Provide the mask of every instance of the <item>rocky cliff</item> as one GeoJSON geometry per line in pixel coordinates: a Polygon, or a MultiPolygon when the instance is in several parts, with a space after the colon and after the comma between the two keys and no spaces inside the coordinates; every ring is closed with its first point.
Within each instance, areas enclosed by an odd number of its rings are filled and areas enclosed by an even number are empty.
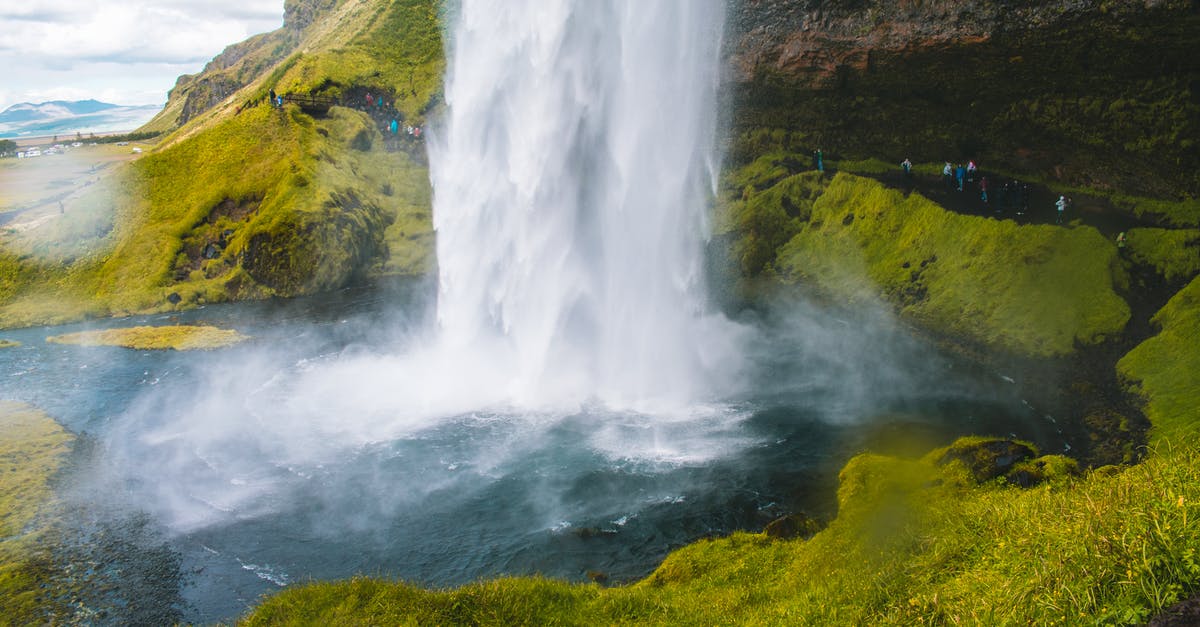
{"type": "MultiPolygon", "coordinates": [[[[1188,0],[1117,2],[1094,0],[885,2],[868,0],[745,0],[731,10],[731,35],[727,47],[739,133],[765,128],[788,130],[792,149],[817,148],[854,157],[883,156],[890,160],[953,161],[973,158],[994,167],[1071,184],[1130,191],[1169,199],[1200,194],[1200,58],[1200,7],[1188,0]]],[[[746,147],[744,140],[738,149],[753,152],[763,146],[746,147]]]]}

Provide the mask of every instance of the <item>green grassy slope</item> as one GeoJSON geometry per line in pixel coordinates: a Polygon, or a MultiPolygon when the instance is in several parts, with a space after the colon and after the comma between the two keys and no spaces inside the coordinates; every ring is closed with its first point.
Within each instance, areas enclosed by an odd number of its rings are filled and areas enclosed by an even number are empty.
{"type": "Polygon", "coordinates": [[[747,184],[743,197],[727,204],[724,232],[733,236],[733,248],[742,273],[772,272],[783,282],[805,281],[845,299],[884,297],[909,318],[929,328],[1003,351],[1039,356],[1066,355],[1078,345],[1095,344],[1120,333],[1130,317],[1129,307],[1113,289],[1128,281],[1118,261],[1116,246],[1089,227],[1067,229],[955,214],[916,194],[907,196],[876,182],[844,173],[827,182],[814,171],[772,181],[772,170],[759,161],[731,176],[732,182],[747,184]],[[754,192],[754,180],[770,187],[754,192]]]}
{"type": "Polygon", "coordinates": [[[327,9],[314,9],[303,30],[298,50],[270,65],[261,55],[262,37],[246,42],[247,54],[231,65],[214,63],[193,82],[236,70],[245,86],[211,107],[196,110],[188,122],[164,138],[153,152],[129,164],[73,202],[71,217],[60,222],[74,224],[84,215],[104,216],[102,228],[88,228],[86,247],[73,229],[56,228],[32,249],[0,251],[0,325],[11,326],[62,321],[85,316],[184,307],[200,303],[273,295],[290,296],[332,289],[370,273],[421,274],[432,268],[433,238],[429,206],[430,192],[421,144],[384,131],[392,116],[423,124],[423,114],[436,102],[443,62],[437,0],[344,0],[327,9]],[[271,88],[297,96],[329,96],[346,105],[307,111],[292,103],[278,110],[263,101],[271,88]],[[364,93],[386,98],[395,108],[365,110],[364,93]],[[267,65],[271,72],[248,75],[247,63],[260,72],[267,65]]]}
{"type": "Polygon", "coordinates": [[[1200,345],[1200,278],[1196,278],[1172,298],[1153,318],[1153,322],[1160,327],[1161,331],[1126,355],[1118,364],[1118,372],[1133,388],[1147,399],[1146,413],[1153,425],[1152,436],[1158,442],[1168,444],[1179,439],[1190,438],[1200,425],[1200,345]]]}

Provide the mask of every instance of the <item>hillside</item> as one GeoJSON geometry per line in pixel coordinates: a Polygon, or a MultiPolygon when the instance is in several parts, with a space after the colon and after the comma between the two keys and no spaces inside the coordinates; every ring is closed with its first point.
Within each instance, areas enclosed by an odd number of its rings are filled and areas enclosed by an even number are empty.
{"type": "Polygon", "coordinates": [[[443,66],[440,24],[434,2],[424,1],[347,0],[343,2],[288,2],[284,27],[228,48],[197,76],[181,78],[164,110],[141,131],[166,133],[151,154],[103,174],[82,193],[65,199],[60,214],[16,224],[0,235],[0,321],[7,327],[134,311],[170,309],[233,299],[296,295],[337,288],[369,273],[424,273],[433,264],[428,181],[420,139],[390,131],[390,121],[419,127],[435,101],[443,66]],[[271,89],[289,99],[281,109],[266,102],[271,89]]]}

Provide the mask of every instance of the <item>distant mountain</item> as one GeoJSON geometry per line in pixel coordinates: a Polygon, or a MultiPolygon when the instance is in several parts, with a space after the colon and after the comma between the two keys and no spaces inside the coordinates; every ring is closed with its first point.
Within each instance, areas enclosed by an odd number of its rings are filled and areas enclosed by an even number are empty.
{"type": "Polygon", "coordinates": [[[81,101],[51,101],[38,104],[20,103],[13,105],[0,113],[0,138],[103,132],[124,131],[136,129],[154,116],[162,108],[157,105],[123,106],[90,99],[81,101]]]}

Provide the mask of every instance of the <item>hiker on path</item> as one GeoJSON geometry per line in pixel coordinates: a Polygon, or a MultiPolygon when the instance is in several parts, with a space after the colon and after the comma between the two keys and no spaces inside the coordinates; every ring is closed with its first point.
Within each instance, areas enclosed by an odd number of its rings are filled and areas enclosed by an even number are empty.
{"type": "Polygon", "coordinates": [[[269,90],[269,101],[273,107],[275,106],[277,94],[273,88],[269,90]]]}
{"type": "Polygon", "coordinates": [[[959,192],[963,191],[963,187],[965,176],[965,169],[961,163],[956,167],[955,174],[957,181],[957,188],[959,192]]]}
{"type": "Polygon", "coordinates": [[[900,164],[904,175],[906,179],[912,179],[912,172],[911,174],[912,167],[912,162],[907,158],[900,164]]]}
{"type": "Polygon", "coordinates": [[[981,199],[985,205],[989,204],[988,190],[989,184],[988,180],[986,176],[983,176],[980,181],[981,199]]]}
{"type": "Polygon", "coordinates": [[[968,163],[966,172],[968,182],[974,182],[975,175],[977,171],[977,167],[974,161],[970,160],[968,163]]]}
{"type": "Polygon", "coordinates": [[[389,126],[390,133],[394,135],[398,133],[398,122],[396,119],[392,119],[389,126]]]}
{"type": "Polygon", "coordinates": [[[1065,196],[1060,196],[1056,203],[1057,213],[1056,224],[1061,225],[1062,223],[1064,213],[1067,203],[1065,196]]]}
{"type": "Polygon", "coordinates": [[[817,171],[822,173],[824,172],[823,155],[822,151],[819,148],[816,152],[816,163],[817,171]]]}
{"type": "Polygon", "coordinates": [[[946,161],[943,170],[943,178],[948,188],[953,188],[953,170],[951,164],[946,161]]]}
{"type": "Polygon", "coordinates": [[[1126,245],[1126,233],[1123,231],[1118,234],[1116,240],[1118,249],[1124,249],[1126,245]]]}

